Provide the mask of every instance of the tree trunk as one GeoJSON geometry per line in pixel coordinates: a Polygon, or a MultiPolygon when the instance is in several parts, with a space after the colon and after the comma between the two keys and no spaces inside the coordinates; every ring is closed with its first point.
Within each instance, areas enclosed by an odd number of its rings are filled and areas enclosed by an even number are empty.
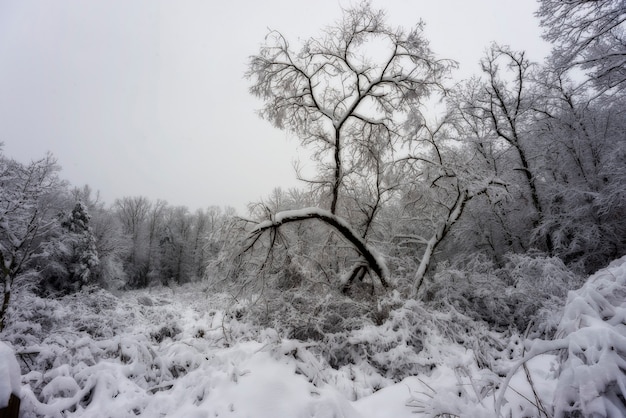
{"type": "Polygon", "coordinates": [[[454,206],[450,209],[446,221],[437,226],[437,227],[435,232],[428,242],[417,271],[415,274],[414,281],[413,297],[417,297],[420,288],[431,261],[432,256],[436,248],[445,237],[454,223],[458,220],[462,213],[466,203],[469,199],[468,192],[465,190],[460,191],[454,206]]]}
{"type": "Polygon", "coordinates": [[[9,283],[9,279],[8,276],[5,280],[3,292],[3,299],[2,304],[0,308],[0,333],[4,328],[6,323],[5,320],[6,313],[9,305],[11,293],[11,287],[9,283]]]}
{"type": "Polygon", "coordinates": [[[19,418],[19,413],[20,405],[21,401],[20,398],[13,394],[11,394],[9,400],[9,404],[5,407],[0,409],[0,418],[19,418]]]}
{"type": "Polygon", "coordinates": [[[332,199],[331,206],[330,210],[331,214],[336,215],[337,205],[339,193],[339,189],[341,182],[341,140],[340,127],[335,129],[335,136],[334,159],[335,165],[334,172],[334,176],[332,188],[332,199]]]}
{"type": "Polygon", "coordinates": [[[0,254],[0,274],[2,275],[3,279],[1,283],[3,288],[3,297],[2,304],[0,307],[0,333],[4,328],[6,323],[5,320],[5,316],[8,309],[11,294],[12,282],[11,268],[5,264],[5,258],[1,251],[0,254]]]}

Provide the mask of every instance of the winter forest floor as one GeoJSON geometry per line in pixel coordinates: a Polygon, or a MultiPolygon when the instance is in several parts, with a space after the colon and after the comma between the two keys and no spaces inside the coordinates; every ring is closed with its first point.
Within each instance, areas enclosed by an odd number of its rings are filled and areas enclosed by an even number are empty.
{"type": "Polygon", "coordinates": [[[394,310],[385,322],[307,342],[289,339],[272,328],[262,329],[240,319],[247,302],[234,305],[229,295],[211,293],[203,283],[124,292],[116,295],[94,287],[56,300],[39,298],[25,291],[15,298],[11,319],[0,337],[16,351],[21,370],[21,417],[355,417],[361,418],[434,416],[493,417],[499,396],[503,396],[501,416],[551,416],[576,407],[587,414],[604,409],[604,416],[618,416],[626,382],[626,256],[590,278],[582,289],[570,293],[566,306],[556,308],[561,319],[553,341],[527,341],[513,332],[498,332],[453,310],[442,312],[428,310],[413,300],[394,310]],[[526,352],[527,362],[505,380],[526,352]]]}

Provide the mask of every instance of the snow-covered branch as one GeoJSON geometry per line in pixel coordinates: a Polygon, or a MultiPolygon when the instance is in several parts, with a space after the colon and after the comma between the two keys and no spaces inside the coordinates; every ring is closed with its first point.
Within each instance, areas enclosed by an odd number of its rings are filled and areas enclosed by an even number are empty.
{"type": "Polygon", "coordinates": [[[354,247],[365,260],[368,266],[379,278],[383,287],[387,288],[389,285],[387,281],[388,271],[383,258],[362,239],[345,220],[329,211],[315,207],[303,208],[305,209],[283,211],[275,214],[271,219],[258,223],[251,233],[251,239],[255,239],[266,230],[277,228],[285,224],[304,221],[314,219],[318,220],[334,228],[347,241],[354,247]]]}

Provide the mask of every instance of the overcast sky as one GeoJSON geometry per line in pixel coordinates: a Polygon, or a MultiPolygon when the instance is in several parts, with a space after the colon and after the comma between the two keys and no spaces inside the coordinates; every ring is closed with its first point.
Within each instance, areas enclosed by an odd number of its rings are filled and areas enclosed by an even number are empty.
{"type": "MultiPolygon", "coordinates": [[[[248,57],[256,52],[269,28],[280,30],[290,39],[311,37],[340,17],[340,6],[349,7],[349,1],[243,0],[223,1],[203,0],[0,0],[0,136],[5,154],[25,163],[52,151],[62,168],[62,177],[79,186],[89,184],[108,204],[123,196],[145,196],[194,209],[211,205],[233,206],[241,212],[247,203],[268,195],[273,188],[298,186],[292,166],[298,154],[298,141],[259,119],[255,112],[262,104],[248,94],[248,81],[243,78],[248,57]]],[[[374,0],[373,7],[386,9],[389,23],[411,28],[421,17],[426,23],[425,33],[438,57],[456,59],[461,65],[454,78],[464,78],[478,71],[478,60],[492,40],[527,51],[531,59],[540,60],[549,52],[533,14],[538,4],[532,0],[374,0]]]]}

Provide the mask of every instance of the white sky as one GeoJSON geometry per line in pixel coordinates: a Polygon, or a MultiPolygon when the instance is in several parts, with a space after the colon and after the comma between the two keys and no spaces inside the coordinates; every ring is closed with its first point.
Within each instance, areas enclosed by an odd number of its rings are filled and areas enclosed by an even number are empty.
{"type": "MultiPolygon", "coordinates": [[[[41,157],[50,150],[62,166],[62,176],[78,187],[88,183],[109,204],[119,197],[143,195],[155,200],[160,197],[173,205],[186,205],[192,210],[210,205],[232,205],[241,213],[246,204],[267,195],[273,188],[298,186],[291,163],[297,158],[298,142],[259,118],[255,112],[262,104],[248,94],[248,81],[243,78],[248,56],[256,53],[269,27],[282,31],[290,40],[318,35],[321,28],[340,18],[340,7],[353,4],[345,0],[237,0],[220,2],[209,0],[0,0],[0,136],[5,154],[23,162],[41,157]]],[[[492,40],[528,51],[530,59],[541,60],[550,50],[540,38],[540,30],[533,13],[537,6],[534,0],[373,0],[373,7],[386,9],[389,23],[411,28],[421,17],[426,23],[425,33],[439,57],[456,59],[462,66],[454,77],[465,78],[478,70],[477,62],[492,40]]]]}

